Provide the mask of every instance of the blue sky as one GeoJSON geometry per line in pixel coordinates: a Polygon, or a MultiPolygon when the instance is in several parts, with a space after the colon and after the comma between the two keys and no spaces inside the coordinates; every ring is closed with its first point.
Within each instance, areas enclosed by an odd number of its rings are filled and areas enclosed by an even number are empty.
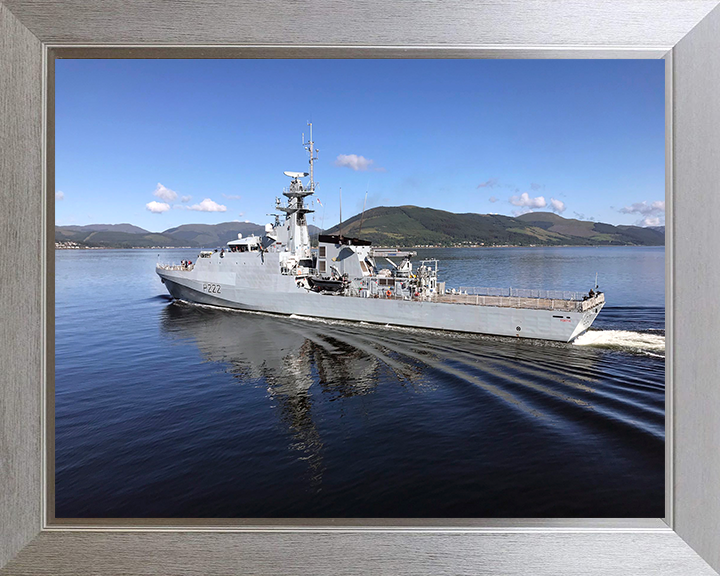
{"type": "Polygon", "coordinates": [[[216,223],[236,220],[266,223],[276,198],[289,181],[283,170],[306,171],[308,158],[300,143],[308,120],[313,121],[316,146],[320,151],[315,173],[320,201],[309,221],[326,229],[338,222],[340,187],[345,218],[360,211],[367,191],[367,207],[411,204],[458,212],[517,214],[530,210],[559,212],[564,217],[590,219],[617,224],[664,225],[664,60],[57,60],[56,65],[56,224],[131,223],[156,232],[185,223],[216,223]]]}

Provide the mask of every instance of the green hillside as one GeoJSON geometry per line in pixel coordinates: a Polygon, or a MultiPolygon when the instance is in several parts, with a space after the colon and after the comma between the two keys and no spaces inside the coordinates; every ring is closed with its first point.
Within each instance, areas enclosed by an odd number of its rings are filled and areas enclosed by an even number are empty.
{"type": "Polygon", "coordinates": [[[252,234],[261,235],[264,233],[264,227],[253,223],[228,222],[214,225],[200,224],[189,224],[169,229],[163,232],[163,235],[170,237],[186,246],[201,247],[215,247],[227,244],[227,242],[238,238],[239,233],[248,236],[252,234]]]}
{"type": "Polygon", "coordinates": [[[160,246],[167,247],[176,247],[189,245],[180,240],[164,234],[147,232],[143,233],[133,233],[103,230],[99,231],[79,230],[70,230],[65,227],[55,227],[55,242],[73,242],[81,246],[90,247],[115,248],[131,248],[160,246]]]}
{"type": "MultiPolygon", "coordinates": [[[[564,218],[554,213],[542,212],[530,213],[517,217],[475,214],[471,213],[457,214],[440,210],[410,206],[380,207],[366,211],[361,228],[361,215],[354,216],[342,224],[342,234],[349,236],[359,236],[378,245],[399,245],[403,246],[476,244],[493,245],[664,245],[664,231],[633,226],[615,226],[608,224],[564,218]]],[[[327,233],[337,233],[339,229],[336,225],[327,233]]]]}
{"type": "MultiPolygon", "coordinates": [[[[225,245],[229,241],[238,238],[238,234],[245,236],[253,234],[261,236],[264,232],[264,226],[243,222],[227,222],[214,225],[200,224],[188,224],[155,233],[127,224],[115,225],[55,226],[55,242],[73,242],[83,247],[118,248],[181,247],[212,248],[225,245]],[[137,230],[132,232],[124,230],[137,230]]],[[[311,237],[316,236],[320,229],[313,226],[309,226],[311,237]]]]}
{"type": "MultiPolygon", "coordinates": [[[[652,246],[665,245],[664,227],[648,228],[633,226],[616,226],[597,222],[568,219],[554,213],[544,212],[529,213],[516,217],[471,213],[457,214],[440,210],[410,206],[378,207],[366,211],[361,227],[361,215],[354,216],[342,224],[342,235],[367,239],[380,246],[459,245],[477,244],[490,245],[644,245],[652,246]]],[[[184,246],[213,248],[224,245],[239,235],[264,234],[264,226],[245,222],[227,222],[213,225],[203,224],[188,224],[168,229],[161,233],[153,233],[127,224],[56,227],[56,242],[68,241],[90,247],[124,248],[161,246],[170,247],[184,246]]],[[[311,237],[316,237],[320,229],[309,225],[311,237]]],[[[339,233],[336,226],[325,232],[331,234],[339,233]]]]}

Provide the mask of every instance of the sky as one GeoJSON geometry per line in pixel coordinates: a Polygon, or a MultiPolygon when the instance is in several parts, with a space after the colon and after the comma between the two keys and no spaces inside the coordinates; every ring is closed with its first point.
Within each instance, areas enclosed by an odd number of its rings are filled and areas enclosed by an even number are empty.
{"type": "Polygon", "coordinates": [[[316,200],[309,222],[327,230],[339,221],[340,189],[345,220],[365,207],[413,205],[463,213],[495,213],[513,216],[529,211],[553,211],[565,217],[619,224],[665,225],[664,60],[501,60],[56,60],[56,224],[67,225],[130,223],[155,232],[183,224],[246,221],[262,224],[270,221],[275,199],[290,182],[282,171],[308,171],[308,158],[301,141],[310,120],[319,157],[315,164],[316,200]]]}

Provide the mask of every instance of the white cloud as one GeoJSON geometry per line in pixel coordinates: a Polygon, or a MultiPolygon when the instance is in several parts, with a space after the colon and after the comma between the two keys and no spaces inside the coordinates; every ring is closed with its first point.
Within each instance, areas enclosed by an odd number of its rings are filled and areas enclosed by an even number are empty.
{"type": "Polygon", "coordinates": [[[198,204],[192,205],[188,209],[196,211],[209,212],[223,212],[227,211],[227,207],[223,205],[219,204],[208,198],[207,198],[198,204]]]}
{"type": "Polygon", "coordinates": [[[645,201],[631,204],[620,209],[618,212],[626,214],[637,214],[643,217],[635,223],[640,226],[661,226],[665,224],[664,218],[665,212],[665,201],[658,200],[651,203],[645,201]]]}
{"type": "Polygon", "coordinates": [[[190,201],[192,198],[192,196],[190,195],[185,195],[181,197],[181,202],[185,203],[190,201]]]}
{"type": "Polygon", "coordinates": [[[235,200],[239,200],[243,198],[242,197],[241,195],[230,195],[223,193],[222,196],[227,199],[235,200]]]}
{"type": "Polygon", "coordinates": [[[493,203],[497,202],[499,199],[497,197],[493,196],[489,198],[489,200],[492,204],[493,203]]]}
{"type": "Polygon", "coordinates": [[[239,217],[243,217],[244,216],[244,212],[240,212],[239,215],[239,217]]]}
{"type": "Polygon", "coordinates": [[[477,188],[482,188],[486,187],[493,188],[497,186],[499,181],[495,178],[491,178],[485,182],[478,184],[477,188]]]}
{"type": "Polygon", "coordinates": [[[64,192],[60,191],[56,191],[55,194],[55,199],[56,201],[60,201],[64,200],[65,194],[64,196],[64,192]]]}
{"type": "Polygon", "coordinates": [[[158,183],[156,188],[153,194],[157,197],[166,202],[170,202],[176,200],[178,196],[177,192],[174,191],[167,188],[160,183],[158,183]]]}
{"type": "Polygon", "coordinates": [[[544,188],[544,185],[537,183],[534,182],[530,184],[530,188],[535,191],[540,190],[538,189],[544,188]]]}
{"type": "Polygon", "coordinates": [[[335,163],[336,166],[347,167],[355,171],[366,171],[371,170],[383,172],[386,169],[379,167],[373,167],[374,161],[366,158],[360,155],[352,154],[345,155],[344,153],[337,156],[335,163]]]}
{"type": "Polygon", "coordinates": [[[147,202],[146,207],[150,212],[159,214],[170,210],[170,205],[166,203],[163,203],[155,201],[152,201],[148,203],[147,202]]]}
{"type": "Polygon", "coordinates": [[[565,203],[559,200],[552,198],[550,200],[550,204],[552,211],[557,213],[560,214],[564,212],[566,208],[565,203]]]}
{"type": "Polygon", "coordinates": [[[619,212],[627,214],[658,215],[665,212],[665,201],[655,201],[650,204],[646,201],[635,203],[629,206],[626,206],[620,209],[619,212]]]}
{"type": "Polygon", "coordinates": [[[543,208],[547,206],[547,202],[543,196],[534,197],[530,197],[528,193],[525,192],[518,196],[516,195],[510,197],[509,201],[512,205],[517,206],[531,208],[543,208]]]}

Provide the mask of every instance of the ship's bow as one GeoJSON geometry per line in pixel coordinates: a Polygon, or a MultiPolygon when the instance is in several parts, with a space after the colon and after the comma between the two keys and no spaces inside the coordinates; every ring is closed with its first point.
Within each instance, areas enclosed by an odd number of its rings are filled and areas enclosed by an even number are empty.
{"type": "Polygon", "coordinates": [[[604,293],[598,293],[579,304],[580,308],[578,322],[575,328],[571,334],[568,342],[573,340],[588,330],[597,317],[600,311],[605,305],[604,293]]]}

